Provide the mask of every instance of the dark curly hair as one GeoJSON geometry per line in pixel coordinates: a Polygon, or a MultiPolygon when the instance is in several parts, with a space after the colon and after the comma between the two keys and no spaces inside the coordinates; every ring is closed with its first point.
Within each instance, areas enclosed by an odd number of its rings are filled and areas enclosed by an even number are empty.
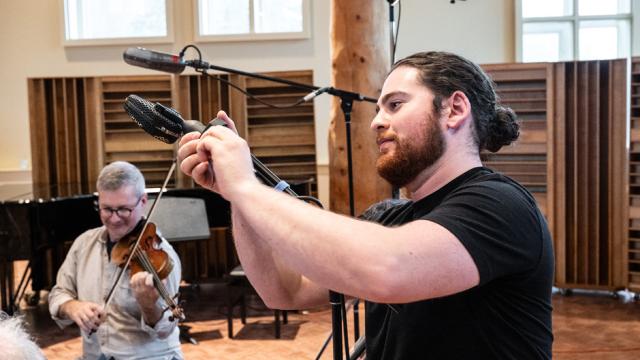
{"type": "Polygon", "coordinates": [[[510,144],[519,137],[519,125],[516,120],[516,113],[511,109],[500,105],[494,88],[495,84],[483,70],[476,64],[460,56],[446,52],[437,52],[433,51],[416,53],[398,61],[393,66],[391,71],[402,66],[409,66],[417,69],[420,74],[420,81],[434,93],[434,109],[439,113],[442,109],[442,100],[457,91],[461,91],[466,94],[470,102],[474,121],[474,139],[479,151],[486,149],[492,152],[498,151],[502,146],[510,144]]]}

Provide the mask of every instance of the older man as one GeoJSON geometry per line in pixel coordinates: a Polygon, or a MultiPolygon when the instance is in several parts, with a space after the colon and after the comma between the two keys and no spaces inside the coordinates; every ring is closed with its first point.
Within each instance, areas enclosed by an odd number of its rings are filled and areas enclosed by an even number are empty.
{"type": "MultiPolygon", "coordinates": [[[[56,283],[49,296],[49,307],[52,317],[62,327],[74,323],[83,331],[83,359],[183,359],[179,339],[179,330],[175,321],[170,321],[168,312],[163,312],[166,306],[153,285],[153,277],[147,272],[138,272],[129,278],[129,269],[116,287],[114,297],[108,308],[103,309],[103,303],[119,269],[110,259],[114,245],[133,230],[143,217],[147,196],[145,192],[145,181],[140,171],[130,163],[118,161],[107,165],[101,172],[97,181],[99,211],[103,226],[86,231],[76,239],[58,273],[56,283]]],[[[181,276],[181,268],[178,256],[166,240],[162,240],[161,247],[173,262],[173,270],[166,279],[166,286],[171,294],[177,293],[181,276]]]]}

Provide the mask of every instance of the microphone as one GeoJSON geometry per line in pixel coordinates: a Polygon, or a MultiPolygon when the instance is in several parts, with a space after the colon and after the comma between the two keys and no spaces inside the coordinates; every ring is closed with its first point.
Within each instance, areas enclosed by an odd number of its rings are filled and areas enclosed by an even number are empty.
{"type": "MultiPolygon", "coordinates": [[[[211,126],[221,125],[226,127],[226,123],[223,120],[216,118],[206,125],[196,120],[184,120],[179,112],[174,109],[165,106],[159,103],[153,103],[134,94],[130,94],[126,99],[124,103],[124,109],[139,127],[155,138],[166,143],[171,144],[175,143],[180,137],[187,133],[195,131],[202,133],[211,126]]],[[[282,180],[274,173],[264,165],[261,161],[251,154],[255,174],[259,178],[266,184],[296,197],[298,196],[291,188],[288,183],[282,180]]]]}
{"type": "Polygon", "coordinates": [[[141,47],[129,47],[123,54],[123,58],[125,62],[131,65],[137,66],[149,69],[178,74],[183,72],[187,64],[182,58],[181,56],[149,50],[141,47]]]}
{"type": "Polygon", "coordinates": [[[180,137],[186,133],[194,131],[204,132],[206,126],[198,121],[192,120],[183,120],[179,112],[171,108],[165,106],[159,103],[153,103],[136,95],[132,94],[127,97],[124,103],[124,109],[137,125],[150,135],[159,140],[169,144],[175,143],[180,137]]]}

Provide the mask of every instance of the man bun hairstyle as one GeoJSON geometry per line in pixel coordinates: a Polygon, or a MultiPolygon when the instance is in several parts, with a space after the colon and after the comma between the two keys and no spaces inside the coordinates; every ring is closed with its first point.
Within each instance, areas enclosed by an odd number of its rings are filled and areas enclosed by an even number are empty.
{"type": "Polygon", "coordinates": [[[398,61],[393,66],[391,71],[402,66],[413,67],[419,71],[420,81],[434,93],[434,110],[439,113],[442,109],[442,100],[450,96],[456,91],[462,91],[470,101],[473,118],[473,134],[475,143],[478,147],[478,152],[484,149],[494,152],[498,151],[502,146],[510,144],[519,137],[519,125],[516,120],[516,114],[512,109],[501,106],[495,90],[495,84],[485,72],[476,64],[463,57],[451,53],[433,51],[416,53],[398,61]]]}
{"type": "Polygon", "coordinates": [[[485,140],[481,149],[483,148],[496,153],[502,146],[509,145],[519,137],[519,126],[516,113],[510,108],[497,105],[495,111],[495,119],[487,124],[487,128],[485,140]]]}

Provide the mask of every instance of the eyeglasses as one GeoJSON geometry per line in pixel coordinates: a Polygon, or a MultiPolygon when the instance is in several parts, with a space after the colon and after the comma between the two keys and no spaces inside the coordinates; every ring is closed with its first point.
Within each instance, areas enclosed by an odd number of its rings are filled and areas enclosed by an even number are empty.
{"type": "Polygon", "coordinates": [[[123,218],[128,218],[131,214],[136,206],[141,202],[142,196],[140,196],[135,204],[131,207],[120,207],[116,208],[104,207],[99,207],[98,209],[101,215],[105,217],[111,217],[115,213],[118,217],[123,218]]]}

